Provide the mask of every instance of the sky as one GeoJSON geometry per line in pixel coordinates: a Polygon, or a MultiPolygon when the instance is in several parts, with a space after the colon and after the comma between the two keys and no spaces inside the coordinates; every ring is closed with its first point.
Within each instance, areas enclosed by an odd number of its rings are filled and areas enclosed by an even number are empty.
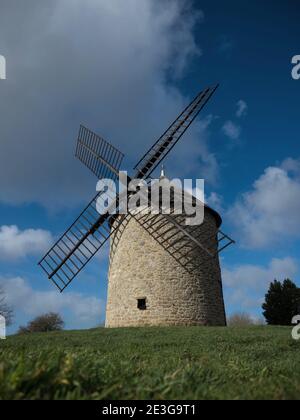
{"type": "Polygon", "coordinates": [[[300,188],[299,115],[300,81],[292,78],[292,57],[300,54],[300,4],[294,0],[243,1],[199,0],[54,0],[50,1],[30,0],[0,0],[0,54],[6,58],[6,80],[0,80],[0,283],[15,311],[15,322],[9,331],[13,332],[39,314],[50,311],[61,312],[68,329],[96,327],[104,322],[107,285],[108,248],[103,249],[76,279],[64,294],[59,294],[36,264],[55,240],[74,221],[87,201],[95,195],[96,180],[73,155],[79,124],[84,124],[125,153],[123,169],[130,169],[200,90],[219,82],[220,87],[201,115],[165,162],[167,177],[205,178],[206,201],[222,214],[223,230],[236,240],[236,244],[222,253],[221,260],[227,314],[246,312],[256,319],[261,318],[261,306],[270,281],[290,278],[300,286],[300,188]]]}

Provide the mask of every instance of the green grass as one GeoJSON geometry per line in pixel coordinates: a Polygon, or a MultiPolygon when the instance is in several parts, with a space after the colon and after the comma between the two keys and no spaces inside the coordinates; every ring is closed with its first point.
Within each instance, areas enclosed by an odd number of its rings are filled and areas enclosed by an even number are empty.
{"type": "Polygon", "coordinates": [[[193,328],[163,328],[110,330],[102,329],[9,337],[6,341],[0,341],[0,399],[300,399],[300,342],[293,341],[291,337],[291,328],[271,327],[254,327],[243,329],[227,328],[193,328]]]}

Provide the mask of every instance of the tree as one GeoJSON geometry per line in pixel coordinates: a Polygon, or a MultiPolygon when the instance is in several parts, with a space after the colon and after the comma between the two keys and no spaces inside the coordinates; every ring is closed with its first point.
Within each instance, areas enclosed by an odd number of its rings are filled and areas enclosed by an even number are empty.
{"type": "Polygon", "coordinates": [[[4,290],[0,285],[0,315],[4,317],[6,322],[7,327],[8,326],[12,324],[14,315],[13,310],[6,302],[6,298],[4,290]]]}
{"type": "Polygon", "coordinates": [[[46,314],[39,316],[30,322],[28,324],[26,327],[22,326],[19,329],[19,334],[31,333],[35,333],[40,332],[38,333],[46,332],[61,331],[64,326],[64,322],[59,314],[50,312],[46,314]]]}
{"type": "Polygon", "coordinates": [[[264,310],[263,314],[266,320],[269,325],[281,325],[285,326],[290,325],[293,317],[300,314],[300,290],[291,280],[287,279],[282,283],[276,280],[271,284],[268,292],[265,297],[265,302],[262,306],[263,310],[264,310]]]}

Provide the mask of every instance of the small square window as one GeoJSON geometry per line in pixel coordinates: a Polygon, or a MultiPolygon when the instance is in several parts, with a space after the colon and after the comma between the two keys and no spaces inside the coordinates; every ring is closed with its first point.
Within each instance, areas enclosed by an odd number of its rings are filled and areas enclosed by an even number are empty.
{"type": "Polygon", "coordinates": [[[146,302],[146,298],[140,298],[142,299],[138,299],[137,302],[137,308],[140,310],[145,310],[147,309],[146,302]]]}

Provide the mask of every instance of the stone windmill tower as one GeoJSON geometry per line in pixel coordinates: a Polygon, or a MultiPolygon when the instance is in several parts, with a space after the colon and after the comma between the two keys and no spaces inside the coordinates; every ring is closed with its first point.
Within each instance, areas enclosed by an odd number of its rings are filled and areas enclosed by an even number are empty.
{"type": "MultiPolygon", "coordinates": [[[[71,226],[48,252],[39,263],[49,278],[62,293],[65,289],[98,251],[110,239],[110,260],[106,322],[106,327],[145,326],[160,325],[201,325],[222,326],[226,325],[226,321],[219,261],[219,253],[234,242],[220,230],[222,220],[217,212],[205,205],[203,223],[196,226],[185,226],[186,214],[176,214],[174,203],[176,194],[184,194],[184,191],[175,191],[171,198],[170,215],[161,211],[154,215],[145,210],[135,213],[123,214],[120,210],[124,196],[117,194],[104,213],[98,214],[99,203],[108,203],[108,191],[103,188],[90,202],[71,226]]],[[[187,130],[218,87],[218,85],[200,92],[191,103],[141,159],[135,167],[136,172],[133,178],[127,177],[127,185],[133,179],[146,181],[187,130]]],[[[109,178],[115,182],[119,177],[119,169],[124,155],[104,140],[81,125],[77,144],[76,155],[99,179],[109,178]]],[[[131,193],[126,192],[125,201],[130,199],[131,193]]],[[[167,179],[162,172],[161,181],[165,183],[167,179]]],[[[193,196],[192,200],[197,206],[197,200],[193,196]]]]}
{"type": "MultiPolygon", "coordinates": [[[[163,325],[203,325],[226,326],[226,319],[218,254],[219,242],[218,232],[222,222],[221,218],[218,213],[206,205],[204,211],[204,222],[192,230],[194,235],[202,239],[206,249],[192,246],[189,238],[185,239],[183,233],[170,221],[144,211],[136,217],[128,217],[111,236],[110,251],[110,260],[106,317],[106,327],[150,326],[163,325]],[[207,252],[211,253],[210,257],[207,252]]],[[[168,181],[162,172],[160,182],[168,181]]],[[[117,218],[113,223],[119,223],[117,218]]]]}

